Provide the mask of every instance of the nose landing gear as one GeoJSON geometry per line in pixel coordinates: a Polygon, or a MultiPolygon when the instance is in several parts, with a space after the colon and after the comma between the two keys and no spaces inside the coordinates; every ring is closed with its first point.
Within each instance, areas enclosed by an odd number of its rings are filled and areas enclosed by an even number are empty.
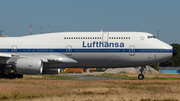
{"type": "Polygon", "coordinates": [[[141,69],[139,71],[142,73],[138,75],[139,80],[143,80],[144,79],[144,75],[143,74],[144,68],[146,68],[146,66],[141,66],[141,69]]]}

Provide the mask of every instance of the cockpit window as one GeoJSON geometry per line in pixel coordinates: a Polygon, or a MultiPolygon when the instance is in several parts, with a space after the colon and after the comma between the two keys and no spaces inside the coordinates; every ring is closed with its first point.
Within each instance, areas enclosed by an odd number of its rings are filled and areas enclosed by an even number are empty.
{"type": "Polygon", "coordinates": [[[157,38],[154,36],[148,36],[148,38],[157,38]]]}

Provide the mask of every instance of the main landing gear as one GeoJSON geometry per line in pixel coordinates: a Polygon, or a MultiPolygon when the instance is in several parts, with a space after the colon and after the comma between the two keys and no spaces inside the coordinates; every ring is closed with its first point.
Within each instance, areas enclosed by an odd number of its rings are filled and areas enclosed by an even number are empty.
{"type": "Polygon", "coordinates": [[[12,70],[15,70],[15,69],[13,69],[13,66],[11,65],[0,64],[0,79],[15,79],[15,78],[23,78],[23,74],[16,74],[16,71],[12,71],[12,70]],[[12,72],[11,71],[12,71],[12,72]]]}
{"type": "Polygon", "coordinates": [[[23,78],[23,75],[21,74],[10,73],[6,74],[4,73],[0,73],[0,79],[4,79],[2,78],[7,79],[12,79],[19,78],[23,78]]]}
{"type": "Polygon", "coordinates": [[[139,71],[142,73],[138,75],[139,80],[143,80],[144,79],[144,75],[143,74],[144,68],[146,68],[146,66],[141,66],[141,69],[139,71]]]}

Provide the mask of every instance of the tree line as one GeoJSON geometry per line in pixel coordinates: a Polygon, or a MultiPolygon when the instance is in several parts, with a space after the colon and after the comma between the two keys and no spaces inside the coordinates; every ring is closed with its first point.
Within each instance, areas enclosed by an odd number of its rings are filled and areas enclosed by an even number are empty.
{"type": "Polygon", "coordinates": [[[160,63],[160,66],[165,67],[167,66],[172,67],[180,67],[180,44],[176,44],[175,43],[171,44],[172,47],[173,45],[174,49],[175,47],[178,52],[178,54],[174,57],[164,62],[160,63]]]}

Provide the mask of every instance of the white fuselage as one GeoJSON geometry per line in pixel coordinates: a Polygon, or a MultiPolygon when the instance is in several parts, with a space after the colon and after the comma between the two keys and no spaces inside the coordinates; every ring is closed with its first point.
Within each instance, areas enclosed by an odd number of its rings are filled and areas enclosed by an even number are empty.
{"type": "MultiPolygon", "coordinates": [[[[54,33],[34,35],[29,36],[17,37],[4,37],[0,38],[0,53],[6,53],[26,55],[36,57],[51,56],[55,56],[61,54],[65,55],[77,61],[77,64],[71,65],[71,67],[96,67],[94,68],[102,67],[106,68],[111,67],[113,68],[118,67],[141,66],[145,66],[143,65],[158,63],[172,58],[172,47],[169,45],[153,37],[153,35],[148,33],[140,32],[62,32],[60,33],[54,33]]],[[[50,63],[46,62],[43,68],[60,68],[61,63],[50,63]]],[[[0,61],[2,64],[6,63],[5,59],[4,61],[0,61]]],[[[65,64],[64,67],[68,67],[65,64]]]]}

